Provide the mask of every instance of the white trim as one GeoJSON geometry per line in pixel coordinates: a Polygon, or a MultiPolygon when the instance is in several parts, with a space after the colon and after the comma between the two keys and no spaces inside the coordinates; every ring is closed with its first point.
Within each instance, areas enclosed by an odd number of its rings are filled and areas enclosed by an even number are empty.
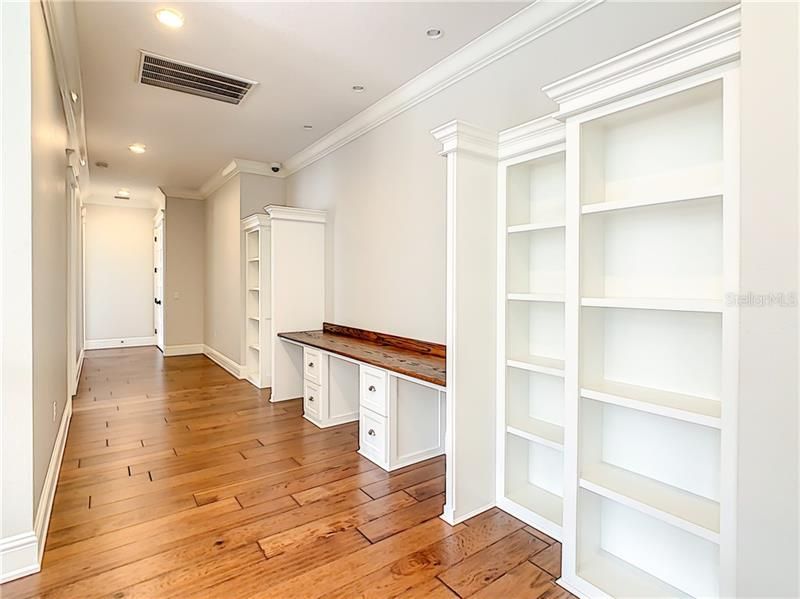
{"type": "Polygon", "coordinates": [[[156,345],[156,336],[148,336],[146,337],[138,337],[116,338],[93,340],[86,340],[85,347],[86,350],[102,349],[124,347],[131,347],[152,346],[156,345]]]}
{"type": "Polygon", "coordinates": [[[741,8],[738,4],[716,14],[601,63],[550,84],[541,89],[560,106],[557,115],[561,119],[596,108],[701,72],[739,60],[740,50],[741,8]]]}
{"type": "Polygon", "coordinates": [[[204,196],[197,190],[175,187],[163,186],[159,188],[166,197],[175,199],[204,200],[204,196]]]}
{"type": "Polygon", "coordinates": [[[31,531],[0,540],[0,584],[35,573],[40,571],[41,567],[38,557],[38,541],[35,532],[31,531]]]}
{"type": "Polygon", "coordinates": [[[454,120],[429,131],[442,146],[440,155],[445,156],[455,151],[464,152],[494,160],[498,154],[498,134],[464,121],[454,120]]]}
{"type": "Polygon", "coordinates": [[[245,377],[244,373],[246,368],[208,345],[203,345],[203,354],[238,379],[244,379],[245,377]]]}
{"type": "Polygon", "coordinates": [[[77,366],[75,372],[75,377],[71,384],[71,391],[70,395],[72,396],[76,395],[82,371],[83,364],[85,356],[85,349],[82,347],[77,361],[77,366]]]}
{"type": "Polygon", "coordinates": [[[602,0],[584,0],[576,4],[538,0],[510,17],[479,37],[365,109],[314,143],[284,161],[285,174],[290,175],[309,165],[461,80],[600,4],[602,0]]]}
{"type": "Polygon", "coordinates": [[[500,132],[498,136],[498,159],[503,161],[512,159],[521,155],[547,149],[553,146],[563,145],[565,140],[564,124],[556,119],[551,115],[547,115],[500,132]]]}
{"type": "Polygon", "coordinates": [[[326,223],[326,211],[291,207],[278,205],[266,205],[263,210],[269,215],[270,220],[285,220],[322,223],[326,223]]]}
{"type": "Polygon", "coordinates": [[[168,357],[173,356],[193,355],[204,354],[204,344],[185,344],[181,345],[166,346],[163,352],[164,356],[168,357]]]}
{"type": "Polygon", "coordinates": [[[231,162],[215,172],[199,189],[199,198],[207,198],[232,178],[241,173],[252,174],[277,178],[284,178],[288,175],[283,168],[277,173],[272,172],[270,165],[266,163],[242,159],[238,158],[234,158],[231,162]]]}
{"type": "Polygon", "coordinates": [[[477,508],[457,517],[454,514],[455,510],[449,509],[445,509],[440,518],[452,526],[454,526],[467,520],[494,507],[496,503],[492,502],[477,508]]]}
{"type": "Polygon", "coordinates": [[[72,398],[68,397],[64,408],[60,425],[54,444],[52,453],[39,501],[34,524],[34,529],[38,542],[38,562],[41,563],[46,541],[50,518],[65,447],[72,414],[72,398]]]}

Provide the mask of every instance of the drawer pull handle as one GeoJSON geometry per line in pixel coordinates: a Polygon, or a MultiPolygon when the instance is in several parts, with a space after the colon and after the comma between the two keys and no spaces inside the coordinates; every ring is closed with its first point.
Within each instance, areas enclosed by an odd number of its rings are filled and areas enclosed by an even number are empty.
{"type": "Polygon", "coordinates": [[[314,362],[309,362],[308,365],[308,367],[313,368],[314,366],[314,362]]]}
{"type": "Polygon", "coordinates": [[[314,397],[313,396],[309,396],[309,401],[312,402],[314,401],[314,397]]]}
{"type": "Polygon", "coordinates": [[[376,434],[374,429],[369,429],[368,431],[368,435],[374,437],[376,434]]]}
{"type": "Polygon", "coordinates": [[[368,388],[369,391],[372,392],[376,392],[376,387],[374,385],[370,385],[368,388]]]}

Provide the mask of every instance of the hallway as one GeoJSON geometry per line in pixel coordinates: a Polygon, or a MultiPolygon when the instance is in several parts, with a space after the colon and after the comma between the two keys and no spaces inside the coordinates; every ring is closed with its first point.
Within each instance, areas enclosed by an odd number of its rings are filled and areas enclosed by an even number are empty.
{"type": "Polygon", "coordinates": [[[164,358],[154,347],[89,351],[84,364],[59,480],[41,573],[2,585],[0,593],[5,599],[36,596],[54,597],[336,597],[570,597],[551,581],[559,575],[560,544],[500,511],[491,510],[453,528],[438,518],[444,499],[444,460],[440,457],[389,474],[358,455],[356,423],[321,430],[303,419],[299,400],[270,405],[264,392],[231,376],[204,356],[164,358]]]}

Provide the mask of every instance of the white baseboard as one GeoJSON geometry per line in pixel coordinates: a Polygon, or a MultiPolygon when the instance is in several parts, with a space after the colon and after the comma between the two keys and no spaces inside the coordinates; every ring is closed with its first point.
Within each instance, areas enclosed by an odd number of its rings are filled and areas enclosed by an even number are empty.
{"type": "Polygon", "coordinates": [[[130,347],[155,346],[157,341],[155,336],[148,336],[146,337],[135,337],[121,338],[90,340],[86,340],[85,349],[89,350],[98,349],[116,348],[121,347],[130,347]]]}
{"type": "Polygon", "coordinates": [[[181,345],[165,346],[164,352],[164,356],[180,356],[187,355],[204,354],[204,344],[187,344],[181,345]]]}
{"type": "Polygon", "coordinates": [[[38,560],[40,564],[45,546],[47,533],[60,470],[72,414],[72,398],[68,397],[63,413],[59,429],[55,441],[39,502],[34,524],[34,531],[38,541],[38,560]]]}
{"type": "Polygon", "coordinates": [[[75,377],[72,383],[71,396],[74,396],[77,392],[85,356],[85,350],[82,348],[79,355],[77,363],[77,367],[75,373],[75,377]]]}
{"type": "Polygon", "coordinates": [[[218,351],[207,345],[203,345],[203,352],[206,356],[238,379],[243,379],[244,377],[245,367],[237,363],[218,351]]]}
{"type": "Polygon", "coordinates": [[[41,568],[38,556],[38,540],[36,534],[31,531],[0,540],[0,584],[38,572],[41,568]]]}

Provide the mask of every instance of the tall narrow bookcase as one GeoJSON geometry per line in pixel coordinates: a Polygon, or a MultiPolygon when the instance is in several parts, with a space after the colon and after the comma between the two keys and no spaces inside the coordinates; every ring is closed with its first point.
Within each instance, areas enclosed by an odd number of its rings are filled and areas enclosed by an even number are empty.
{"type": "Polygon", "coordinates": [[[242,352],[246,379],[259,388],[272,387],[270,400],[274,402],[303,396],[301,368],[302,353],[298,348],[278,341],[277,333],[321,328],[324,317],[325,295],[325,233],[326,213],[322,211],[272,205],[264,207],[264,213],[250,216],[241,221],[242,293],[242,352]]]}
{"type": "Polygon", "coordinates": [[[699,597],[734,595],[736,431],[738,317],[735,296],[738,292],[738,55],[739,7],[734,7],[670,35],[544,88],[560,107],[555,116],[566,124],[565,200],[564,367],[563,573],[560,583],[580,596],[699,597]]]}
{"type": "Polygon", "coordinates": [[[496,497],[499,506],[557,539],[561,538],[564,472],[564,358],[565,196],[565,162],[564,125],[549,116],[503,132],[499,135],[498,202],[498,275],[497,470],[496,497]]]}

